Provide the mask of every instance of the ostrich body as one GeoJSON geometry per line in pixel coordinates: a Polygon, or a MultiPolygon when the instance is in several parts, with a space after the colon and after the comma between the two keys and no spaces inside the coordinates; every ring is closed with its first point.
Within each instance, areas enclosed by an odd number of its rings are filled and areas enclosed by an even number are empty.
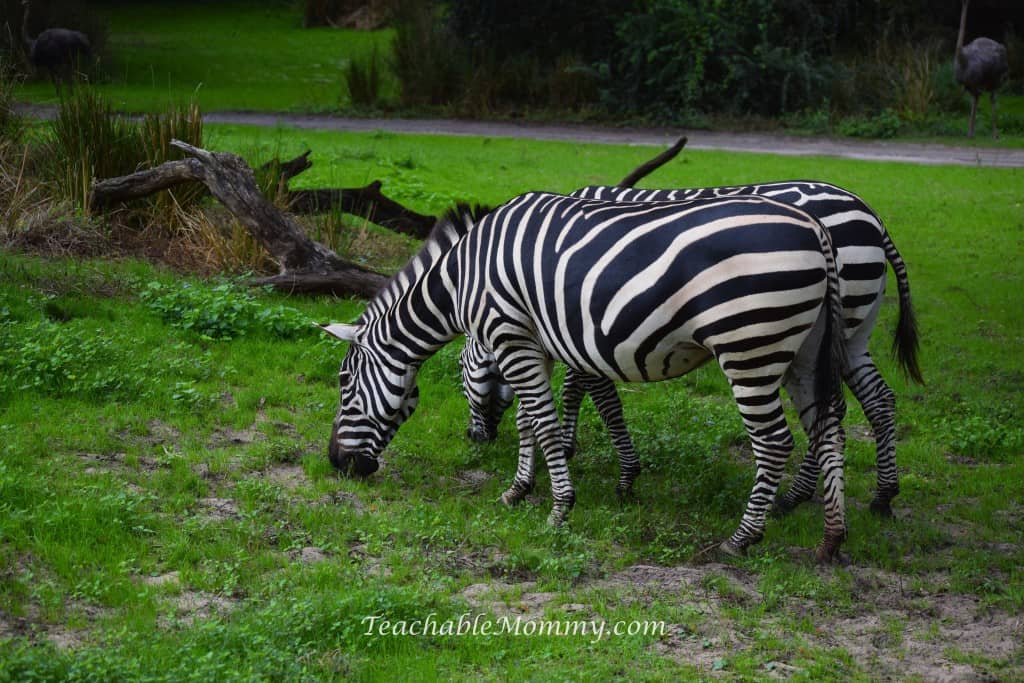
{"type": "Polygon", "coordinates": [[[30,0],[22,0],[24,10],[21,31],[28,58],[34,67],[46,69],[59,92],[61,82],[65,81],[72,87],[74,70],[79,60],[91,56],[91,46],[88,38],[83,32],[62,28],[50,28],[43,31],[33,39],[28,35],[28,22],[30,6],[30,0]]]}
{"type": "Polygon", "coordinates": [[[986,37],[980,37],[963,46],[969,0],[963,0],[962,9],[954,68],[955,79],[972,95],[972,103],[968,135],[974,137],[976,115],[979,97],[982,92],[989,92],[991,108],[993,138],[998,137],[996,125],[997,112],[996,99],[996,91],[1008,70],[1007,50],[1003,44],[986,37]]]}

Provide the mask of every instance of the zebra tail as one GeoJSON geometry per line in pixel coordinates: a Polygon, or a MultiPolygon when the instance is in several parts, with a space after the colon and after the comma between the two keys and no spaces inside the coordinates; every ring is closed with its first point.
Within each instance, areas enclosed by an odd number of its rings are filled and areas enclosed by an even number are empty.
{"type": "Polygon", "coordinates": [[[835,251],[828,233],[819,223],[819,235],[826,262],[827,301],[828,313],[825,318],[824,330],[816,361],[815,378],[815,402],[818,408],[815,428],[816,434],[822,434],[830,414],[830,408],[834,399],[841,396],[842,388],[842,369],[847,365],[847,357],[843,331],[845,326],[835,251]]]}
{"type": "Polygon", "coordinates": [[[892,346],[892,353],[897,358],[905,373],[918,384],[925,384],[917,359],[919,345],[918,326],[911,298],[906,265],[887,232],[883,232],[883,244],[887,260],[893,269],[897,283],[899,307],[899,316],[892,346]]]}

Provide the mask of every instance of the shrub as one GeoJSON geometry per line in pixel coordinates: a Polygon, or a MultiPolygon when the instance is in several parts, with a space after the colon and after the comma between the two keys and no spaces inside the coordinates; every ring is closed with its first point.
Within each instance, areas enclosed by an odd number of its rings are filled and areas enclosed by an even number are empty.
{"type": "Polygon", "coordinates": [[[53,136],[47,146],[45,174],[56,186],[60,195],[87,209],[90,188],[93,178],[109,178],[133,173],[144,159],[141,153],[138,126],[125,118],[115,115],[110,106],[99,94],[88,88],[80,87],[70,96],[62,100],[53,128],[53,136]]]}
{"type": "Polygon", "coordinates": [[[395,36],[393,47],[393,69],[400,82],[400,97],[403,104],[408,106],[447,105],[455,101],[462,90],[468,70],[467,59],[463,51],[458,48],[449,31],[442,23],[437,5],[428,0],[397,0],[394,20],[395,36]]]}
{"type": "Polygon", "coordinates": [[[380,101],[381,93],[381,74],[379,53],[375,44],[369,58],[365,61],[351,60],[344,66],[344,77],[350,101],[354,105],[366,107],[375,105],[380,101]]]}
{"type": "Polygon", "coordinates": [[[225,340],[247,333],[260,333],[279,338],[291,338],[311,334],[313,329],[305,315],[295,309],[279,305],[267,306],[257,301],[252,293],[231,282],[225,282],[210,289],[184,284],[175,288],[152,281],[139,295],[149,309],[157,313],[172,326],[193,332],[203,338],[225,340]]]}
{"type": "Polygon", "coordinates": [[[608,66],[607,101],[612,108],[641,112],[670,120],[689,110],[772,115],[819,105],[828,94],[825,85],[833,75],[829,59],[825,14],[812,6],[771,0],[747,0],[725,4],[711,0],[687,3],[676,0],[652,0],[643,11],[625,16],[617,27],[618,50],[608,66]]]}

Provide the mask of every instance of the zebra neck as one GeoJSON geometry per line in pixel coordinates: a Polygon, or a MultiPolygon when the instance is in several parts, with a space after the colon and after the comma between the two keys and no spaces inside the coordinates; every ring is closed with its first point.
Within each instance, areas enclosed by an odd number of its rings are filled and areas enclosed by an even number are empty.
{"type": "Polygon", "coordinates": [[[384,350],[398,362],[418,366],[450,341],[463,333],[456,321],[454,291],[443,260],[430,268],[408,285],[400,295],[385,309],[376,312],[372,319],[365,321],[378,348],[384,350]]]}

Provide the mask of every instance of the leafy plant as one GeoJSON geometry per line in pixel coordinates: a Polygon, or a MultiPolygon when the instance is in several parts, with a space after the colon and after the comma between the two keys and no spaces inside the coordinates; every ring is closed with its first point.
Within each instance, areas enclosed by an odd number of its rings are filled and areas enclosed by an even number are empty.
{"type": "Polygon", "coordinates": [[[155,281],[149,283],[139,296],[147,307],[175,327],[192,332],[205,339],[226,340],[248,333],[260,333],[281,338],[292,338],[310,333],[312,328],[307,318],[296,309],[280,305],[266,306],[257,301],[252,293],[231,282],[227,282],[208,288],[185,283],[173,288],[155,281]]]}
{"type": "Polygon", "coordinates": [[[345,82],[351,103],[358,106],[367,107],[377,104],[381,97],[381,59],[375,44],[371,53],[365,61],[359,60],[349,60],[345,66],[343,72],[345,82]]]}

